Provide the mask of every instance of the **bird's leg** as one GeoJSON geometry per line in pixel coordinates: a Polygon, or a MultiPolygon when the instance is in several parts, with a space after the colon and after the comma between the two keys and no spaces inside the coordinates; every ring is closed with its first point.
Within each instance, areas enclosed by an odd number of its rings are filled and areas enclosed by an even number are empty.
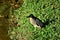
{"type": "Polygon", "coordinates": [[[38,25],[37,28],[41,29],[40,25],[39,27],[38,25]]]}
{"type": "Polygon", "coordinates": [[[34,31],[36,31],[36,27],[35,26],[34,31]]]}
{"type": "Polygon", "coordinates": [[[41,29],[41,27],[36,25],[33,27],[35,28],[34,30],[35,32],[37,28],[41,29]]]}
{"type": "Polygon", "coordinates": [[[36,31],[36,27],[37,27],[35,24],[34,29],[35,27],[34,31],[36,31]]]}

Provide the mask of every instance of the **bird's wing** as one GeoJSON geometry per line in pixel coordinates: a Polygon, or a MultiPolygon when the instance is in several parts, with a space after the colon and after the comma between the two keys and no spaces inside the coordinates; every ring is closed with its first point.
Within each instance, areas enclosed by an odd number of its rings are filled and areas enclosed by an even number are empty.
{"type": "Polygon", "coordinates": [[[44,25],[42,21],[38,19],[36,19],[36,23],[37,25],[42,27],[44,25]]]}

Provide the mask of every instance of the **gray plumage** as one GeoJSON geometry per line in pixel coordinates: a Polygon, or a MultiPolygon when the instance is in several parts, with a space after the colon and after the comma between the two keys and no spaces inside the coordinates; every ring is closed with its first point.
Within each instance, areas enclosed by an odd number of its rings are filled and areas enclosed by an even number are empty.
{"type": "Polygon", "coordinates": [[[30,23],[35,27],[44,27],[50,23],[51,22],[56,20],[52,19],[54,20],[45,19],[47,20],[44,22],[43,22],[32,14],[31,13],[28,17],[30,18],[30,23]]]}
{"type": "Polygon", "coordinates": [[[44,23],[39,19],[32,14],[31,14],[27,17],[30,17],[30,23],[35,27],[45,27],[44,23]]]}

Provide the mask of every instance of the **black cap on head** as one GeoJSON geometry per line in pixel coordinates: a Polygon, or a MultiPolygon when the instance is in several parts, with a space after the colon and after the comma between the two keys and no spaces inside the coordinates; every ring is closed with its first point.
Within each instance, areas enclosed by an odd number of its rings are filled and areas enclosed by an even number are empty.
{"type": "Polygon", "coordinates": [[[27,17],[33,17],[33,14],[31,14],[27,17]]]}

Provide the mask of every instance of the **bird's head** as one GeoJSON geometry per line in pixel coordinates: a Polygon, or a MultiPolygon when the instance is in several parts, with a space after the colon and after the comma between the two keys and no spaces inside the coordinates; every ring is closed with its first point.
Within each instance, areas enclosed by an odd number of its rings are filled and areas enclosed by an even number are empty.
{"type": "Polygon", "coordinates": [[[31,18],[35,16],[32,14],[31,13],[28,17],[28,18],[31,17],[31,18]]]}

